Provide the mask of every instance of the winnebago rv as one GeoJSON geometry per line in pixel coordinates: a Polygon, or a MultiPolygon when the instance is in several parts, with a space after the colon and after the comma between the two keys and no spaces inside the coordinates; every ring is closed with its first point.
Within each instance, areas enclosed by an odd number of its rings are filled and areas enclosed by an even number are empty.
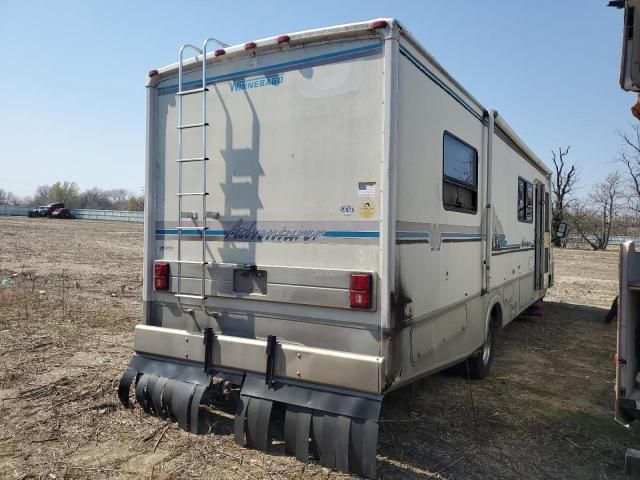
{"type": "Polygon", "coordinates": [[[182,428],[198,434],[207,432],[202,404],[219,392],[236,398],[235,439],[239,444],[267,451],[271,443],[271,428],[281,414],[285,451],[306,462],[314,454],[322,465],[375,478],[378,418],[384,394],[422,377],[467,360],[473,378],[487,375],[493,357],[493,335],[545,294],[553,279],[550,243],[550,172],[496,112],[487,110],[456,82],[395,19],[382,19],[277,36],[212,51],[213,38],[200,48],[184,45],[177,64],[151,71],[147,79],[147,146],[143,318],[135,330],[135,354],[119,385],[120,400],[128,406],[132,384],[137,401],[146,411],[175,419],[182,428]]]}

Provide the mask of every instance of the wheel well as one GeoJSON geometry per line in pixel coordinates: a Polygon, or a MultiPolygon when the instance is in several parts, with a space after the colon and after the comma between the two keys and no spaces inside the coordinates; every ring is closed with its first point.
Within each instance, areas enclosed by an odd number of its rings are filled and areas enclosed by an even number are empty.
{"type": "Polygon", "coordinates": [[[502,310],[501,306],[499,302],[496,302],[492,307],[490,315],[490,327],[494,330],[498,330],[502,328],[503,324],[502,310]]]}

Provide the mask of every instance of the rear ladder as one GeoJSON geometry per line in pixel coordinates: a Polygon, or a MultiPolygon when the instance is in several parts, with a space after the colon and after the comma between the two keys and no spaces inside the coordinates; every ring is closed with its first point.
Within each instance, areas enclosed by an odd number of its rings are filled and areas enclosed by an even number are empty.
{"type": "Polygon", "coordinates": [[[207,297],[205,280],[207,267],[211,262],[206,259],[207,207],[207,197],[209,193],[207,189],[207,163],[209,159],[207,155],[207,129],[209,125],[207,121],[207,48],[210,41],[219,42],[212,37],[203,42],[202,49],[190,44],[183,45],[179,51],[177,106],[178,112],[177,128],[178,142],[177,162],[178,166],[178,184],[177,195],[178,199],[177,258],[176,262],[178,266],[176,295],[177,299],[188,299],[205,301],[207,297]],[[184,89],[183,66],[183,57],[186,49],[192,49],[202,56],[202,75],[200,87],[184,89]],[[200,295],[182,293],[182,268],[183,264],[200,265],[200,295]],[[184,231],[200,231],[202,245],[200,259],[182,259],[182,238],[184,231]],[[200,128],[202,133],[201,155],[193,157],[183,157],[183,133],[185,129],[200,128]],[[188,95],[202,95],[202,114],[200,122],[185,124],[183,118],[183,98],[188,95]],[[183,190],[183,167],[184,163],[200,163],[202,167],[201,174],[202,178],[201,191],[194,191],[196,187],[188,192],[183,190]],[[187,196],[200,196],[202,200],[200,219],[197,226],[183,226],[183,218],[198,219],[198,213],[187,212],[183,211],[183,198],[187,196]]]}

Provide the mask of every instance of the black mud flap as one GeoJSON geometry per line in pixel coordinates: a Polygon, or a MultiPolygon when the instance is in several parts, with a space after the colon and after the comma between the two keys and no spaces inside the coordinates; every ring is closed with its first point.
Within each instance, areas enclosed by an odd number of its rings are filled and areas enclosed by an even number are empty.
{"type": "Polygon", "coordinates": [[[241,390],[234,424],[235,440],[239,445],[266,451],[271,444],[270,429],[272,408],[274,403],[282,404],[286,408],[284,426],[285,451],[301,461],[308,462],[310,455],[317,457],[322,465],[345,472],[359,474],[369,478],[376,478],[376,456],[379,418],[382,396],[361,394],[353,392],[329,391],[306,385],[278,382],[268,385],[264,377],[247,375],[241,390]]]}
{"type": "Polygon", "coordinates": [[[175,419],[181,429],[198,434],[205,433],[205,424],[204,417],[200,411],[200,403],[205,392],[211,383],[211,375],[204,372],[202,366],[135,354],[119,382],[118,395],[121,402],[125,407],[130,407],[130,392],[133,385],[137,403],[147,412],[165,418],[175,419]]]}
{"type": "Polygon", "coordinates": [[[312,457],[317,458],[322,465],[345,472],[359,474],[369,478],[376,478],[376,456],[379,418],[382,396],[335,390],[330,391],[306,384],[276,381],[266,382],[265,377],[248,374],[244,377],[236,374],[206,371],[201,365],[135,354],[119,383],[118,396],[124,407],[130,407],[130,396],[132,387],[139,405],[147,412],[165,418],[175,419],[181,428],[196,434],[206,433],[205,415],[201,413],[200,404],[213,376],[222,377],[242,386],[237,404],[233,435],[237,444],[264,451],[271,446],[272,416],[276,403],[285,408],[284,425],[285,451],[305,463],[312,457]]]}

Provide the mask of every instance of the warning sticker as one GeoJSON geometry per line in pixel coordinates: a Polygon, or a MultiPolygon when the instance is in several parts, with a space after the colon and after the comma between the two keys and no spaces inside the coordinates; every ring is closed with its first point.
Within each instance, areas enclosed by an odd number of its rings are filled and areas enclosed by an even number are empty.
{"type": "Polygon", "coordinates": [[[359,213],[361,217],[366,218],[370,218],[374,216],[375,214],[375,206],[373,201],[365,200],[360,203],[359,208],[359,213]]]}
{"type": "Polygon", "coordinates": [[[358,182],[358,197],[375,198],[377,190],[376,182],[358,182]]]}

